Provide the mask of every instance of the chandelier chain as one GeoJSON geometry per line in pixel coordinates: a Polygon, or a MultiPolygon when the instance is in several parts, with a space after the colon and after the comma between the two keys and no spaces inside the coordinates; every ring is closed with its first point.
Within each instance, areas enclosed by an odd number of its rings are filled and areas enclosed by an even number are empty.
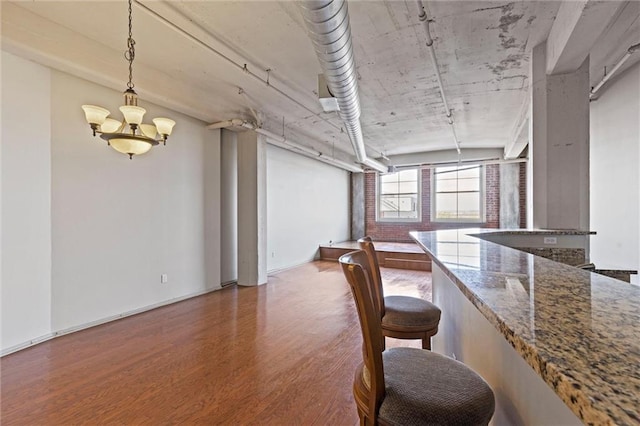
{"type": "Polygon", "coordinates": [[[132,0],[128,0],[129,9],[128,7],[129,19],[128,23],[129,25],[129,31],[127,43],[128,49],[125,53],[125,57],[129,63],[129,80],[126,86],[130,89],[134,89],[134,85],[132,81],[133,66],[133,62],[135,58],[135,41],[132,36],[132,0]]]}

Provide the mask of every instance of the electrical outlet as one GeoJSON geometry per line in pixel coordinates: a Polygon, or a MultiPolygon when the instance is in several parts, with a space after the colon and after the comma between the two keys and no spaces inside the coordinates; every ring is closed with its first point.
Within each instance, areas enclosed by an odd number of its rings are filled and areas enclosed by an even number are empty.
{"type": "Polygon", "coordinates": [[[168,281],[168,275],[166,274],[161,274],[161,283],[167,283],[168,281]]]}
{"type": "Polygon", "coordinates": [[[557,238],[555,237],[544,237],[544,244],[557,244],[557,238]]]}

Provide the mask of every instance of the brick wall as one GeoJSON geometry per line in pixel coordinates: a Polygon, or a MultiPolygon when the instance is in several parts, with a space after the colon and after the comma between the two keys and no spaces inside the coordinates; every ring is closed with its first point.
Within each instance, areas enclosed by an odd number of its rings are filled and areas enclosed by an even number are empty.
{"type": "Polygon", "coordinates": [[[500,228],[500,166],[497,164],[493,164],[485,166],[485,197],[486,195],[485,216],[486,222],[480,227],[487,228],[500,228]]]}
{"type": "Polygon", "coordinates": [[[422,169],[422,222],[376,222],[376,184],[377,174],[373,173],[365,174],[365,210],[366,234],[379,241],[411,241],[408,232],[413,231],[426,231],[440,229],[447,229],[467,227],[475,227],[498,228],[500,221],[499,215],[500,209],[500,181],[499,164],[485,166],[486,222],[469,224],[459,223],[431,223],[431,188],[430,184],[431,176],[430,170],[422,169]]]}
{"type": "Polygon", "coordinates": [[[527,175],[527,163],[523,162],[524,163],[520,163],[519,186],[519,199],[520,221],[520,228],[527,228],[527,219],[526,215],[527,213],[526,209],[527,187],[527,183],[526,179],[527,175]]]}

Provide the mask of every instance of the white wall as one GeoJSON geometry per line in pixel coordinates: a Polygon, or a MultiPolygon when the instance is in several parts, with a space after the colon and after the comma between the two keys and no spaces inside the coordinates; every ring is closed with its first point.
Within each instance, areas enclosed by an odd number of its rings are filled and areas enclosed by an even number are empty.
{"type": "Polygon", "coordinates": [[[104,105],[119,119],[118,106],[122,104],[121,93],[60,72],[50,70],[3,53],[2,72],[3,145],[2,150],[2,254],[4,267],[2,284],[3,350],[29,340],[34,336],[83,326],[90,323],[220,287],[220,133],[206,130],[205,123],[145,102],[140,90],[140,105],[148,110],[145,122],[156,116],[169,116],[178,122],[166,146],[156,146],[148,154],[132,159],[107,147],[103,139],[92,137],[80,106],[87,103],[104,105]],[[168,274],[168,283],[160,284],[160,274],[168,274]]]}
{"type": "Polygon", "coordinates": [[[640,101],[640,64],[636,64],[616,80],[605,90],[597,101],[591,102],[591,154],[590,159],[591,229],[598,233],[591,238],[591,259],[598,268],[627,269],[640,270],[640,101]]]}
{"type": "Polygon", "coordinates": [[[0,288],[1,308],[1,348],[8,348],[51,333],[51,202],[50,97],[51,75],[49,69],[2,51],[2,104],[1,179],[2,221],[1,251],[2,271],[0,288]]]}
{"type": "Polygon", "coordinates": [[[203,122],[152,105],[140,100],[139,104],[147,108],[148,120],[157,116],[171,116],[178,122],[166,146],[157,146],[148,153],[132,160],[108,147],[101,139],[92,137],[79,106],[86,103],[101,105],[114,112],[122,102],[121,93],[55,71],[52,80],[52,213],[53,235],[53,329],[62,329],[185,295],[200,292],[220,283],[205,283],[204,167],[219,167],[219,151],[205,156],[204,143],[215,134],[206,130],[203,122]],[[160,274],[168,274],[168,283],[160,284],[160,274]]]}
{"type": "Polygon", "coordinates": [[[267,155],[267,252],[268,256],[267,269],[270,271],[284,268],[310,261],[316,256],[320,243],[349,240],[349,173],[345,171],[268,144],[267,155]]]}

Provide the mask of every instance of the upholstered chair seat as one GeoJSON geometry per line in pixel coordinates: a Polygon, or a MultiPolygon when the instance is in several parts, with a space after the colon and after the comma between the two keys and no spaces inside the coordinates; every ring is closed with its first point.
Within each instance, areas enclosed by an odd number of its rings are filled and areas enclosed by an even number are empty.
{"type": "Polygon", "coordinates": [[[480,376],[463,364],[452,359],[432,352],[414,348],[392,348],[383,352],[382,356],[384,368],[385,388],[385,397],[379,409],[379,421],[393,425],[422,425],[427,424],[450,425],[483,425],[488,423],[494,411],[494,396],[492,390],[480,376]]]}
{"type": "Polygon", "coordinates": [[[384,297],[385,312],[382,318],[382,328],[391,330],[398,329],[401,331],[408,328],[425,329],[437,329],[441,315],[441,311],[437,306],[430,302],[420,298],[413,297],[392,295],[384,297]]]}

